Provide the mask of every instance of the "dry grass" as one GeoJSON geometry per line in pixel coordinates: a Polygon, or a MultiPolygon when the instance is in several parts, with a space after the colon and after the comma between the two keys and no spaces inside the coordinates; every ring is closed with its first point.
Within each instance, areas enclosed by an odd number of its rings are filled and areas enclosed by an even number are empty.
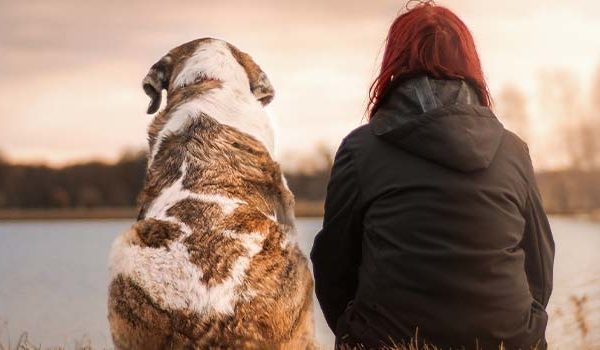
{"type": "MultiPolygon", "coordinates": [[[[40,345],[31,344],[28,338],[28,335],[25,331],[19,338],[17,342],[13,345],[9,341],[6,346],[0,343],[0,350],[47,350],[45,349],[54,350],[63,350],[67,348],[63,347],[44,348],[40,345]]],[[[396,345],[383,347],[381,350],[443,350],[434,346],[420,343],[417,338],[406,345],[396,345]]],[[[84,338],[75,342],[73,347],[69,347],[69,349],[80,350],[94,350],[88,338],[84,338]]],[[[352,347],[344,346],[338,350],[366,350],[366,348],[360,346],[358,347],[352,347]]],[[[504,350],[504,346],[500,346],[498,350],[504,350]]],[[[326,348],[319,348],[324,350],[326,348]]],[[[537,350],[534,348],[530,350],[537,350]]]]}
{"type": "MultiPolygon", "coordinates": [[[[414,339],[410,342],[406,344],[397,344],[392,341],[392,345],[379,348],[382,350],[442,350],[442,349],[430,344],[424,343],[420,341],[417,334],[414,339]]],[[[338,350],[368,350],[361,346],[355,347],[343,346],[338,350]]],[[[498,348],[498,350],[505,350],[505,346],[501,345],[498,348]]],[[[529,350],[537,350],[538,348],[536,345],[529,350]]],[[[479,346],[475,346],[477,350],[482,350],[479,346]]]]}
{"type": "Polygon", "coordinates": [[[28,338],[28,332],[23,332],[15,344],[11,344],[10,338],[7,343],[6,346],[0,343],[0,350],[63,350],[67,349],[80,350],[93,350],[93,348],[90,341],[87,337],[83,337],[82,339],[74,341],[73,347],[66,347],[62,346],[58,347],[44,347],[41,345],[36,345],[30,342],[28,338]]]}
{"type": "MultiPolygon", "coordinates": [[[[379,348],[382,350],[442,350],[442,349],[432,345],[424,344],[411,343],[407,345],[396,345],[379,348]]],[[[338,350],[367,350],[363,347],[343,347],[338,350]]],[[[499,350],[505,350],[505,346],[499,346],[499,350]]],[[[539,348],[535,347],[530,350],[536,350],[539,348]]]]}

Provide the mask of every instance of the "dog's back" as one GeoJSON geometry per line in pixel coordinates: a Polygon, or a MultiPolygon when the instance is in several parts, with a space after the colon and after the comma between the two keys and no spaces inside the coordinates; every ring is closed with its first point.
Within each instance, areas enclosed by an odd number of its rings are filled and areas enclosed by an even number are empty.
{"type": "Polygon", "coordinates": [[[150,128],[151,143],[160,143],[160,148],[152,152],[144,190],[141,196],[141,210],[139,219],[130,229],[115,240],[110,256],[111,282],[109,288],[109,319],[114,342],[118,349],[210,348],[301,349],[312,345],[312,280],[306,259],[295,243],[293,221],[293,197],[286,185],[278,164],[273,161],[265,145],[254,137],[202,113],[187,121],[178,131],[160,135],[173,116],[193,95],[207,93],[220,86],[216,82],[206,82],[172,94],[174,103],[158,115],[150,128]]]}

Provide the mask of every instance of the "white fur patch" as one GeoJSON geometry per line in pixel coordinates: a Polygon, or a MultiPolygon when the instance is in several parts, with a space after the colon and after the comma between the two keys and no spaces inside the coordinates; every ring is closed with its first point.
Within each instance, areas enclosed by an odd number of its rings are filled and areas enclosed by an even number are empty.
{"type": "Polygon", "coordinates": [[[174,88],[182,87],[194,82],[199,77],[220,80],[226,85],[239,88],[244,88],[250,92],[250,84],[246,72],[232,54],[226,42],[212,38],[209,42],[200,43],[198,47],[192,56],[188,58],[183,68],[173,81],[174,88]]]}
{"type": "Polygon", "coordinates": [[[274,149],[274,132],[270,115],[251,92],[248,77],[244,69],[233,56],[225,42],[218,40],[212,40],[211,42],[202,44],[197,50],[186,62],[183,69],[174,79],[174,88],[182,87],[193,82],[200,76],[221,81],[223,87],[210,90],[194,99],[184,103],[174,110],[168,121],[160,132],[151,152],[149,163],[151,165],[162,144],[163,140],[168,136],[180,132],[196,118],[203,113],[223,124],[227,125],[252,136],[265,145],[269,152],[273,155],[274,149]]]}
{"type": "MultiPolygon", "coordinates": [[[[193,192],[183,188],[183,182],[187,173],[187,163],[183,161],[180,171],[181,175],[179,179],[169,186],[163,189],[158,197],[154,199],[147,211],[145,217],[172,222],[177,221],[175,222],[183,226],[182,229],[187,226],[173,218],[167,215],[167,211],[176,204],[183,200],[190,199],[210,203],[218,204],[225,216],[229,215],[241,204],[245,204],[245,202],[239,199],[226,197],[221,195],[211,194],[201,194],[193,192]]],[[[185,229],[183,233],[187,233],[185,229]]]]}
{"type": "Polygon", "coordinates": [[[220,234],[239,240],[246,249],[246,254],[235,261],[231,269],[230,276],[217,286],[209,287],[201,282],[203,273],[199,267],[191,263],[189,252],[182,241],[193,233],[189,227],[175,218],[167,215],[168,209],[182,200],[189,199],[219,204],[225,216],[231,214],[243,201],[218,195],[195,193],[181,187],[186,174],[187,166],[185,160],[181,168],[181,177],[169,187],[165,188],[153,202],[147,212],[146,217],[178,224],[184,234],[164,248],[142,247],[133,243],[136,232],[131,229],[115,239],[109,259],[111,279],[115,278],[119,275],[130,277],[144,289],[154,301],[164,308],[176,310],[187,310],[203,314],[211,313],[224,314],[232,314],[238,300],[255,296],[255,291],[240,292],[239,288],[243,282],[252,258],[261,251],[265,237],[258,233],[235,232],[227,231],[220,234]]]}
{"type": "MultiPolygon", "coordinates": [[[[130,244],[124,235],[117,238],[112,246],[111,255],[111,275],[113,279],[120,274],[131,278],[143,288],[155,302],[164,308],[174,310],[183,310],[197,313],[201,315],[214,313],[219,314],[233,314],[236,302],[244,297],[238,290],[244,280],[246,271],[253,256],[260,251],[263,237],[258,234],[254,235],[250,234],[250,238],[244,238],[242,242],[247,249],[247,255],[238,258],[234,263],[229,276],[221,283],[213,287],[209,287],[201,282],[203,273],[199,267],[191,263],[189,253],[184,244],[178,241],[172,242],[168,248],[160,248],[142,247],[130,244]]],[[[250,290],[249,295],[255,295],[250,290]]]]}

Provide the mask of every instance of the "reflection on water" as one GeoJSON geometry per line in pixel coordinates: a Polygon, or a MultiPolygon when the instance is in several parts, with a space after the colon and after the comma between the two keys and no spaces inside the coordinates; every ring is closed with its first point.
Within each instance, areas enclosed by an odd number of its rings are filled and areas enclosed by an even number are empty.
{"type": "Polygon", "coordinates": [[[600,247],[600,224],[596,223],[566,219],[555,219],[550,221],[555,236],[556,250],[554,277],[554,289],[548,308],[550,319],[547,331],[549,341],[556,349],[600,349],[600,255],[598,251],[600,247]]]}
{"type": "MultiPolygon", "coordinates": [[[[108,274],[106,261],[110,245],[115,236],[130,225],[129,221],[110,220],[106,221],[60,221],[46,222],[0,223],[0,344],[6,344],[9,336],[14,344],[21,332],[28,331],[32,343],[47,346],[65,345],[69,347],[87,336],[96,348],[112,348],[106,317],[106,298],[108,274]]],[[[551,320],[548,329],[548,338],[554,348],[563,349],[600,349],[600,260],[600,255],[596,253],[600,245],[600,224],[571,219],[555,218],[550,221],[554,230],[557,249],[555,272],[555,287],[549,308],[551,320]]],[[[314,235],[320,227],[320,219],[299,219],[300,246],[308,254],[314,235]]],[[[324,345],[331,347],[333,338],[316,304],[315,317],[318,340],[324,345]]]]}

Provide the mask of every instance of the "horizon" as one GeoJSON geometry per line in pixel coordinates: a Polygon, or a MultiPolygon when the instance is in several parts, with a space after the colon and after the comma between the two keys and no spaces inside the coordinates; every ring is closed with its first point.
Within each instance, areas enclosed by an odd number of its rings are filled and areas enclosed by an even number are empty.
{"type": "MultiPolygon", "coordinates": [[[[282,2],[263,0],[250,4],[237,0],[221,4],[182,1],[165,8],[159,1],[136,1],[117,4],[94,0],[83,5],[73,0],[63,0],[49,4],[41,1],[13,2],[2,0],[0,48],[4,53],[0,58],[0,139],[0,153],[13,163],[41,163],[56,167],[94,160],[114,163],[125,150],[146,149],[146,129],[151,117],[143,113],[148,101],[141,88],[141,80],[151,65],[172,47],[196,38],[209,36],[224,38],[251,55],[266,72],[277,90],[271,109],[278,125],[279,148],[276,156],[286,167],[301,167],[301,159],[309,157],[322,146],[333,152],[345,134],[362,123],[369,83],[375,76],[387,29],[405,2],[379,0],[370,4],[329,1],[282,2]]],[[[595,82],[600,81],[600,20],[600,3],[586,0],[566,3],[556,0],[543,2],[544,6],[514,1],[484,3],[468,0],[437,2],[446,5],[463,19],[474,35],[499,119],[510,127],[513,122],[502,111],[515,111],[503,101],[504,92],[511,89],[526,100],[516,112],[529,116],[527,137],[536,167],[546,169],[561,168],[567,164],[564,142],[556,142],[553,135],[585,118],[597,116],[588,111],[595,82]],[[555,99],[544,95],[551,84],[560,84],[573,91],[573,108],[553,104],[555,99]]]]}

